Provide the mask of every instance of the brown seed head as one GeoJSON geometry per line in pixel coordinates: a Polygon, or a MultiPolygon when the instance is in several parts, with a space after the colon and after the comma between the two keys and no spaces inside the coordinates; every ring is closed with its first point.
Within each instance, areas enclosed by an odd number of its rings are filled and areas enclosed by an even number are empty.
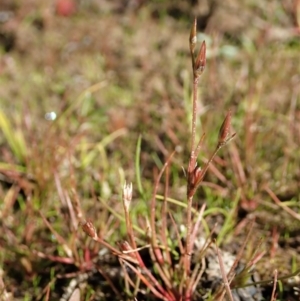
{"type": "Polygon", "coordinates": [[[201,167],[197,167],[197,165],[196,165],[193,171],[189,173],[188,180],[188,195],[189,195],[193,194],[199,185],[202,180],[203,180],[203,176],[201,167]]]}
{"type": "Polygon", "coordinates": [[[81,226],[83,230],[87,235],[91,237],[95,240],[99,239],[98,238],[98,236],[95,228],[92,222],[90,221],[83,221],[81,224],[81,226]]]}
{"type": "Polygon", "coordinates": [[[231,118],[231,111],[229,110],[220,128],[219,132],[219,136],[218,147],[222,147],[223,146],[235,136],[235,132],[234,134],[230,136],[231,118]]]}
{"type": "Polygon", "coordinates": [[[196,60],[195,62],[194,71],[194,76],[197,78],[202,74],[205,68],[206,62],[206,45],[205,41],[203,41],[196,60]]]}
{"type": "Polygon", "coordinates": [[[132,250],[132,248],[127,241],[122,241],[118,243],[119,247],[122,252],[128,252],[132,250]]]}

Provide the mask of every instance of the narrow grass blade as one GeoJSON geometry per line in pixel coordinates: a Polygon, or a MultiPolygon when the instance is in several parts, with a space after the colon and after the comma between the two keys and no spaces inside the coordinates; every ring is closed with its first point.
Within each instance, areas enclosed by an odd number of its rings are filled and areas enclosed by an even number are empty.
{"type": "Polygon", "coordinates": [[[142,136],[140,135],[137,142],[136,151],[135,165],[136,173],[136,178],[138,190],[140,194],[144,197],[144,191],[142,186],[141,177],[140,157],[141,153],[141,146],[142,136]]]}
{"type": "Polygon", "coordinates": [[[3,133],[12,151],[17,158],[20,162],[24,162],[25,161],[26,151],[26,146],[23,134],[20,130],[21,129],[13,129],[11,124],[8,119],[2,111],[0,109],[0,129],[3,133]]]}

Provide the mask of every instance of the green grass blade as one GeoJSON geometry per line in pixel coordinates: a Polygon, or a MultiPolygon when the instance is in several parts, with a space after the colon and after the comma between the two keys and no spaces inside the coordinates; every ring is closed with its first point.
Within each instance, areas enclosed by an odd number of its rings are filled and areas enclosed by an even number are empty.
{"type": "Polygon", "coordinates": [[[136,177],[137,185],[139,193],[144,197],[144,191],[142,186],[141,177],[140,157],[141,153],[141,144],[142,136],[140,135],[137,142],[136,153],[135,163],[136,177]]]}
{"type": "Polygon", "coordinates": [[[2,131],[6,140],[13,153],[20,162],[24,162],[25,161],[26,151],[26,146],[23,134],[19,129],[13,129],[11,124],[8,119],[2,111],[0,109],[0,128],[2,131]]]}
{"type": "Polygon", "coordinates": [[[233,216],[236,214],[237,207],[240,200],[241,194],[241,189],[238,189],[237,192],[236,197],[233,203],[233,206],[229,213],[230,214],[225,215],[226,218],[225,219],[223,226],[220,231],[217,239],[217,243],[219,246],[226,236],[227,233],[231,231],[231,230],[234,225],[234,221],[237,219],[233,216]]]}

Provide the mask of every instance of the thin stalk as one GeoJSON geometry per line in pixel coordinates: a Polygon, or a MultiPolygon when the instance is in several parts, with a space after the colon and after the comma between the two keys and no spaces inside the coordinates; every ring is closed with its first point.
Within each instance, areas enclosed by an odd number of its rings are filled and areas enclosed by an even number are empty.
{"type": "Polygon", "coordinates": [[[167,222],[167,213],[168,207],[167,200],[168,196],[169,180],[169,167],[166,168],[165,183],[164,200],[162,206],[162,227],[161,234],[162,242],[165,248],[165,259],[169,266],[171,266],[171,257],[168,246],[167,239],[167,233],[168,229],[167,222]]]}
{"type": "Polygon", "coordinates": [[[141,134],[138,139],[136,150],[135,166],[136,172],[136,177],[137,185],[139,192],[142,196],[144,199],[144,193],[142,185],[141,176],[140,160],[141,148],[141,141],[142,139],[141,134]]]}
{"type": "Polygon", "coordinates": [[[179,247],[180,254],[184,254],[184,249],[183,244],[182,244],[180,235],[178,230],[178,226],[175,221],[172,215],[171,214],[169,215],[173,226],[173,229],[175,229],[175,232],[178,243],[178,247],[179,247]]]}
{"type": "Polygon", "coordinates": [[[206,207],[206,205],[205,203],[201,206],[200,211],[198,214],[198,216],[193,229],[191,236],[191,249],[193,250],[195,239],[196,241],[196,237],[200,226],[200,223],[203,217],[204,211],[206,207]]]}
{"type": "MultiPolygon", "coordinates": [[[[134,234],[130,217],[128,208],[124,205],[125,219],[126,223],[126,227],[130,242],[131,246],[134,250],[137,250],[137,246],[135,240],[134,234]]],[[[134,252],[135,256],[138,261],[140,265],[143,265],[143,261],[138,251],[134,252]]]]}
{"type": "Polygon", "coordinates": [[[185,268],[186,286],[187,288],[188,286],[189,280],[188,280],[190,272],[191,252],[191,241],[192,221],[192,206],[193,196],[192,196],[188,198],[187,217],[187,223],[186,232],[187,230],[186,239],[186,247],[184,256],[185,260],[184,259],[185,265],[184,263],[185,268]]]}
{"type": "Polygon", "coordinates": [[[276,293],[277,277],[278,273],[276,269],[274,271],[274,279],[273,288],[272,292],[271,301],[275,301],[276,299],[276,293]]]}
{"type": "Polygon", "coordinates": [[[222,145],[218,145],[213,153],[210,157],[208,161],[206,163],[201,171],[201,172],[199,176],[195,185],[190,189],[189,188],[188,195],[188,209],[190,205],[191,207],[191,203],[189,203],[189,201],[190,197],[192,199],[201,182],[202,182],[207,171],[211,163],[215,157],[217,153],[222,147],[222,145]]]}
{"type": "Polygon", "coordinates": [[[122,296],[120,292],[116,287],[110,277],[108,277],[106,273],[99,267],[97,267],[97,270],[103,277],[108,283],[118,298],[122,298],[122,296]]]}
{"type": "Polygon", "coordinates": [[[156,196],[158,188],[159,183],[163,173],[170,162],[172,158],[175,153],[175,151],[171,153],[171,154],[165,163],[156,180],[155,187],[154,185],[154,190],[151,201],[150,217],[151,237],[151,242],[154,253],[157,260],[159,262],[161,261],[162,257],[160,249],[155,245],[157,244],[156,233],[155,219],[156,211],[156,196]]]}
{"type": "MultiPolygon", "coordinates": [[[[274,279],[269,279],[267,280],[266,280],[254,282],[243,284],[243,288],[255,285],[264,285],[272,283],[274,279]]],[[[278,278],[276,282],[281,281],[300,275],[300,269],[292,273],[278,278]]]]}
{"type": "Polygon", "coordinates": [[[250,237],[251,234],[253,229],[254,221],[251,221],[250,223],[249,230],[243,243],[240,248],[235,260],[229,271],[227,275],[227,277],[231,277],[233,275],[234,271],[236,268],[242,257],[244,250],[246,246],[249,241],[250,237]]]}
{"type": "Polygon", "coordinates": [[[201,263],[201,264],[198,262],[195,267],[192,274],[191,279],[191,283],[190,281],[191,287],[187,289],[192,293],[196,290],[198,283],[202,277],[203,274],[206,268],[205,258],[203,257],[202,256],[201,263]]]}
{"type": "MultiPolygon", "coordinates": [[[[132,250],[134,253],[135,257],[133,258],[130,256],[132,252],[128,253],[126,250],[126,253],[120,253],[119,251],[119,258],[131,266],[130,262],[137,264],[143,273],[143,274],[147,276],[150,281],[150,283],[147,279],[147,283],[144,282],[142,278],[141,279],[149,288],[154,285],[164,296],[169,295],[173,298],[170,294],[170,293],[165,290],[156,279],[154,275],[148,269],[144,263],[143,260],[137,251],[138,250],[132,250]]],[[[100,242],[99,238],[98,238],[97,242],[100,242]]],[[[135,274],[139,276],[139,273],[135,274]]],[[[171,300],[173,299],[169,299],[167,300],[171,300]]],[[[133,270],[136,271],[137,269],[133,270]]],[[[103,243],[102,240],[101,243],[103,243]]],[[[128,251],[132,251],[130,250],[128,250],[128,251]]]]}
{"type": "Polygon", "coordinates": [[[134,284],[129,275],[127,268],[126,268],[124,263],[125,261],[120,258],[118,258],[120,264],[123,271],[124,277],[125,290],[124,290],[127,295],[130,295],[131,291],[130,293],[130,284],[133,288],[134,286],[134,284]]]}
{"type": "MultiPolygon", "coordinates": [[[[191,241],[192,229],[192,208],[193,198],[194,194],[200,183],[203,179],[208,169],[210,164],[216,155],[218,151],[221,147],[218,146],[213,153],[201,172],[201,177],[199,180],[198,185],[195,186],[192,190],[193,191],[188,191],[188,195],[187,218],[187,224],[186,222],[187,228],[186,242],[185,263],[185,276],[187,277],[186,281],[186,286],[189,287],[189,283],[188,277],[190,273],[190,265],[191,259],[192,245],[191,241]]],[[[194,152],[192,150],[191,157],[191,161],[192,159],[192,152],[194,156],[194,152]]]]}
{"type": "MultiPolygon", "coordinates": [[[[134,249],[129,248],[125,245],[122,247],[127,249],[120,254],[124,254],[123,255],[119,255],[119,258],[122,259],[127,262],[131,262],[135,263],[142,269],[143,273],[143,274],[147,275],[149,279],[163,294],[169,294],[158,282],[153,274],[149,271],[144,262],[138,251],[140,249],[134,249]],[[134,255],[134,259],[132,256],[130,255],[134,255]]],[[[171,285],[170,281],[166,278],[162,269],[160,265],[159,264],[155,264],[156,267],[160,275],[167,287],[171,287],[171,285]]],[[[153,252],[153,248],[150,248],[150,255],[153,256],[155,255],[151,254],[153,252]]],[[[153,262],[157,262],[157,261],[156,257],[152,259],[153,262]]]]}
{"type": "Polygon", "coordinates": [[[125,264],[129,266],[131,270],[135,271],[134,272],[141,280],[150,290],[154,295],[162,300],[167,301],[175,301],[175,299],[174,297],[169,295],[160,285],[157,281],[154,284],[156,287],[161,288],[160,291],[157,290],[147,279],[140,270],[128,262],[125,262],[125,264]],[[162,288],[162,290],[163,293],[160,292],[162,288]]]}
{"type": "Polygon", "coordinates": [[[230,288],[230,282],[229,282],[226,274],[224,265],[223,260],[221,256],[221,254],[217,245],[218,244],[215,244],[217,255],[219,262],[220,269],[224,284],[225,289],[228,297],[230,301],[234,301],[230,288]]]}
{"type": "Polygon", "coordinates": [[[162,279],[164,284],[165,284],[168,291],[171,291],[172,287],[172,284],[170,280],[170,277],[168,269],[167,270],[165,266],[164,268],[164,262],[162,263],[158,262],[156,258],[155,253],[153,248],[150,248],[149,251],[151,258],[151,259],[154,264],[154,268],[156,268],[158,273],[162,279]]]}
{"type": "Polygon", "coordinates": [[[205,133],[203,133],[198,143],[198,144],[195,149],[194,154],[195,158],[198,158],[200,152],[201,146],[202,148],[202,144],[203,142],[205,137],[205,133]]]}
{"type": "MultiPolygon", "coordinates": [[[[190,272],[191,254],[191,241],[192,217],[192,213],[193,193],[191,196],[190,191],[187,191],[188,196],[187,205],[187,217],[186,228],[187,232],[186,237],[186,247],[184,257],[184,272],[185,286],[189,288],[189,276],[190,272]]],[[[197,112],[198,104],[197,106],[198,100],[198,86],[199,78],[194,75],[193,88],[193,100],[192,123],[192,138],[191,151],[188,170],[188,174],[192,173],[194,169],[196,164],[195,150],[196,128],[197,112]]],[[[194,69],[194,63],[193,66],[194,69]]]]}
{"type": "Polygon", "coordinates": [[[215,150],[209,159],[204,166],[202,172],[202,179],[203,179],[209,167],[209,166],[215,157],[218,152],[221,148],[223,146],[217,146],[215,150]]]}
{"type": "Polygon", "coordinates": [[[196,131],[197,109],[198,111],[198,88],[199,78],[194,78],[193,85],[193,102],[192,121],[192,137],[191,154],[190,159],[191,161],[195,161],[197,159],[194,157],[195,151],[195,147],[196,131]]]}

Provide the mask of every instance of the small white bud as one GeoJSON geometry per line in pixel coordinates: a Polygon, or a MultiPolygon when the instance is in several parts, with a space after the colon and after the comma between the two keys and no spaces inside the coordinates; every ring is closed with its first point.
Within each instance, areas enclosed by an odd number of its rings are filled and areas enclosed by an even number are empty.
{"type": "Polygon", "coordinates": [[[125,208],[128,210],[132,199],[132,183],[128,184],[126,184],[126,181],[123,188],[123,200],[125,208]]]}

